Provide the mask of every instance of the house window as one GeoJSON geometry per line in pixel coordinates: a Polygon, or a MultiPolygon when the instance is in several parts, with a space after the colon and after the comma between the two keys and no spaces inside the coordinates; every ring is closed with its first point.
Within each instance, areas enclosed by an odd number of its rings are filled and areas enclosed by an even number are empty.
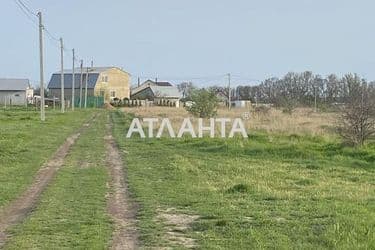
{"type": "Polygon", "coordinates": [[[102,76],[102,82],[108,82],[108,76],[102,76]]]}
{"type": "Polygon", "coordinates": [[[116,98],[116,92],[115,91],[111,91],[110,94],[110,96],[114,98],[115,96],[116,98]]]}
{"type": "Polygon", "coordinates": [[[103,97],[104,97],[105,93],[105,91],[104,90],[100,90],[100,96],[103,97]]]}

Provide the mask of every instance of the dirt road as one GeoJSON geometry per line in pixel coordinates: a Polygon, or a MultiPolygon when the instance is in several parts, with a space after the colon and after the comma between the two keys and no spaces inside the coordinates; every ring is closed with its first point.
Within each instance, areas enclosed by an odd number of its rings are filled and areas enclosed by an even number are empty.
{"type": "Polygon", "coordinates": [[[136,217],[137,207],[130,197],[128,186],[126,180],[126,173],[120,152],[112,135],[112,127],[109,122],[107,125],[107,134],[105,139],[107,154],[107,164],[111,179],[111,192],[108,201],[108,211],[114,220],[115,228],[112,237],[112,242],[111,249],[121,250],[136,249],[139,247],[138,237],[139,238],[136,226],[136,217]]]}
{"type": "Polygon", "coordinates": [[[63,164],[65,158],[76,141],[82,132],[89,127],[89,123],[96,117],[92,117],[89,122],[84,124],[77,132],[67,138],[66,140],[53,155],[41,168],[37,173],[32,184],[16,199],[0,210],[0,248],[4,245],[8,237],[7,230],[12,226],[21,222],[30,214],[37,204],[41,194],[63,164]]]}

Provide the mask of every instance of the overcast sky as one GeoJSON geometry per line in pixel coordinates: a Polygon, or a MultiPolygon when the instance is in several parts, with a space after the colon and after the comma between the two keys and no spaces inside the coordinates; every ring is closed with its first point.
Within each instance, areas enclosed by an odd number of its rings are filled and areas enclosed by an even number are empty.
{"type": "MultiPolygon", "coordinates": [[[[375,80],[375,1],[371,0],[217,0],[191,0],[187,1],[169,0],[47,0],[22,0],[35,11],[40,10],[44,15],[45,25],[54,36],[64,38],[67,49],[76,48],[79,57],[87,62],[93,59],[95,66],[118,66],[131,73],[134,79],[139,76],[146,78],[157,77],[161,80],[171,80],[177,83],[182,80],[192,80],[201,84],[208,84],[213,81],[225,81],[224,74],[231,72],[236,83],[247,83],[273,76],[281,76],[290,71],[302,71],[309,70],[319,74],[356,72],[368,79],[375,80]]],[[[34,84],[39,80],[38,34],[37,26],[24,15],[13,0],[1,0],[0,77],[17,77],[30,78],[34,84]]],[[[59,54],[58,43],[45,37],[45,75],[47,83],[52,72],[59,70],[59,54]]],[[[71,67],[71,54],[65,56],[66,67],[71,67]]]]}

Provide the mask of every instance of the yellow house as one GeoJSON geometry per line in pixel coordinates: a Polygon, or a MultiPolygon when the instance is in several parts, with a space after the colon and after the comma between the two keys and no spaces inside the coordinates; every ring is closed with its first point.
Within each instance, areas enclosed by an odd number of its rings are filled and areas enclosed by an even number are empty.
{"type": "MultiPolygon", "coordinates": [[[[74,94],[77,101],[82,94],[82,100],[85,95],[86,83],[87,85],[87,97],[96,96],[103,96],[106,103],[116,98],[121,99],[130,98],[130,74],[117,67],[91,67],[89,68],[83,68],[82,73],[80,68],[75,69],[74,94]]],[[[56,71],[52,76],[48,86],[49,92],[49,96],[60,98],[61,92],[61,73],[56,71]]],[[[72,87],[73,83],[72,70],[64,71],[64,92],[65,100],[71,100],[72,94],[72,87]]]]}

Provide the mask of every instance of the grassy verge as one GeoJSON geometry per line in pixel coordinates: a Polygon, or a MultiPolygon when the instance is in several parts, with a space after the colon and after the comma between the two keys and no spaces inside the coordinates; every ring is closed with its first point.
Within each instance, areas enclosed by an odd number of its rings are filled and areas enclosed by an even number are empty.
{"type": "Polygon", "coordinates": [[[202,249],[256,249],[260,248],[299,249],[375,249],[375,232],[372,227],[375,223],[375,144],[362,149],[353,149],[344,147],[338,142],[323,137],[291,136],[261,133],[253,133],[248,140],[240,139],[223,140],[219,139],[125,139],[126,132],[131,116],[124,115],[120,111],[111,113],[115,124],[114,133],[122,149],[128,151],[125,156],[128,168],[129,184],[134,195],[141,205],[140,218],[141,240],[146,247],[155,246],[177,246],[164,237],[166,229],[157,219],[159,211],[174,208],[183,213],[201,216],[185,233],[197,240],[202,249]]]}
{"type": "Polygon", "coordinates": [[[103,249],[107,248],[110,240],[112,228],[110,219],[106,212],[106,195],[108,191],[106,184],[109,179],[105,165],[105,147],[103,138],[105,134],[105,127],[106,117],[103,111],[86,131],[81,136],[72,148],[70,153],[67,158],[64,165],[57,174],[56,178],[42,195],[41,200],[37,208],[33,213],[24,223],[17,226],[12,230],[13,237],[4,249],[103,249]]]}
{"type": "Polygon", "coordinates": [[[94,113],[91,111],[84,111],[68,112],[64,114],[51,111],[47,113],[47,120],[43,124],[39,119],[39,113],[31,110],[27,110],[0,110],[0,203],[0,207],[4,205],[16,197],[31,183],[36,172],[42,165],[64,141],[66,137],[72,133],[79,127],[94,113]]]}

